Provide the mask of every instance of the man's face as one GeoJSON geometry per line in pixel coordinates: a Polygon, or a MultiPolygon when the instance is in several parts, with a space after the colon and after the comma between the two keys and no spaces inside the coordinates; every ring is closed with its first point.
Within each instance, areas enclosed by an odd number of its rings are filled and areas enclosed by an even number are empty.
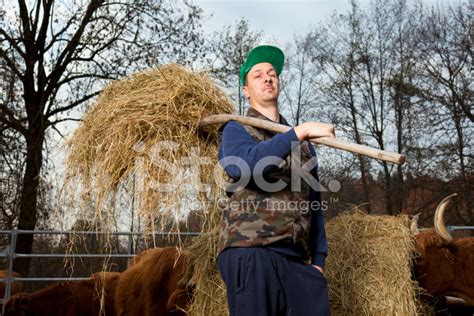
{"type": "Polygon", "coordinates": [[[277,101],[279,94],[279,79],[272,65],[272,64],[266,62],[254,65],[247,74],[246,80],[246,84],[243,88],[244,95],[248,98],[251,105],[256,103],[263,106],[266,103],[273,103],[277,101]]]}

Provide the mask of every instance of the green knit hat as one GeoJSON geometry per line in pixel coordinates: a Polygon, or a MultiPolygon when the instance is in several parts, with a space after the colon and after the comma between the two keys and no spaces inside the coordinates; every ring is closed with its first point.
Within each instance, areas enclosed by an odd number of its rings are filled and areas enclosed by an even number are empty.
{"type": "Polygon", "coordinates": [[[253,66],[259,63],[266,62],[272,64],[278,76],[279,76],[283,68],[284,62],[284,53],[278,48],[274,46],[265,45],[255,47],[248,55],[247,58],[243,64],[240,69],[240,78],[242,85],[245,85],[245,78],[247,74],[253,66]]]}

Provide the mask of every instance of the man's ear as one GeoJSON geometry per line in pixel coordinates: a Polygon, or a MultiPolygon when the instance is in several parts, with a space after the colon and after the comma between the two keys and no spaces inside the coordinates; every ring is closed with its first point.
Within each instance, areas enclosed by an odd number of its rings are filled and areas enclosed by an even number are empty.
{"type": "Polygon", "coordinates": [[[243,89],[244,96],[248,99],[250,98],[248,91],[248,90],[247,86],[243,86],[242,90],[243,89]]]}

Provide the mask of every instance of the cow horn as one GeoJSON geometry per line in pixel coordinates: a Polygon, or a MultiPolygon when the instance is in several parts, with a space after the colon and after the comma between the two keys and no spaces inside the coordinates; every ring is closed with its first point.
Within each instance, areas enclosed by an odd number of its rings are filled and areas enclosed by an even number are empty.
{"type": "Polygon", "coordinates": [[[447,206],[453,197],[457,196],[457,192],[448,196],[441,201],[437,207],[434,218],[434,224],[435,230],[439,236],[443,239],[443,241],[449,244],[453,242],[453,238],[448,231],[445,225],[444,220],[444,213],[447,206]]]}
{"type": "Polygon", "coordinates": [[[452,305],[463,306],[467,305],[465,300],[461,298],[449,296],[445,296],[447,306],[448,305],[452,305]]]}
{"type": "Polygon", "coordinates": [[[412,217],[410,224],[410,230],[413,236],[419,233],[420,232],[418,226],[418,220],[421,213],[420,211],[419,213],[418,213],[412,217]]]}

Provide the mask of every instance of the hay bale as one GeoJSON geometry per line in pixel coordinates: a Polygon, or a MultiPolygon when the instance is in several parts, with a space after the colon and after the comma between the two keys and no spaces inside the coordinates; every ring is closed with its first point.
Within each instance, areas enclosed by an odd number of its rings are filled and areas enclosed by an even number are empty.
{"type": "MultiPolygon", "coordinates": [[[[417,300],[417,294],[422,291],[411,278],[410,264],[415,253],[413,240],[408,229],[408,217],[380,216],[368,215],[360,212],[344,213],[326,223],[326,228],[329,250],[325,273],[328,280],[333,315],[417,315],[423,313],[423,308],[417,300]]],[[[195,273],[193,281],[201,287],[191,306],[190,315],[228,315],[226,299],[225,286],[220,277],[217,268],[215,246],[217,242],[219,217],[216,215],[214,224],[209,225],[208,233],[199,237],[191,249],[192,253],[202,255],[196,262],[197,266],[201,266],[201,270],[195,273]],[[204,269],[203,264],[207,265],[204,269]]]]}
{"type": "MultiPolygon", "coordinates": [[[[368,215],[358,211],[340,215],[327,222],[325,226],[328,240],[329,254],[326,264],[325,273],[328,282],[330,294],[332,315],[417,315],[425,313],[422,307],[417,300],[418,293],[422,292],[417,283],[411,279],[411,266],[412,259],[415,254],[414,243],[409,230],[409,222],[406,216],[378,216],[368,215]]],[[[218,234],[218,226],[209,233],[200,237],[199,241],[193,245],[192,253],[206,254],[211,260],[206,262],[210,265],[193,276],[195,283],[200,285],[200,290],[191,307],[190,315],[228,315],[225,288],[217,270],[215,246],[218,234]]]]}
{"type": "Polygon", "coordinates": [[[326,276],[329,284],[332,314],[337,315],[416,315],[422,312],[421,308],[416,299],[420,289],[415,281],[411,277],[411,263],[415,252],[413,239],[410,234],[407,216],[380,216],[368,215],[357,211],[341,215],[329,221],[325,226],[328,238],[329,254],[326,265],[326,276]]]}
{"type": "Polygon", "coordinates": [[[117,192],[121,186],[127,186],[125,192],[131,193],[131,180],[134,176],[133,190],[137,200],[135,204],[141,214],[153,218],[160,216],[177,217],[179,212],[188,211],[189,205],[183,205],[193,194],[204,210],[209,202],[211,190],[216,185],[209,181],[217,163],[217,133],[215,128],[209,132],[198,131],[198,122],[205,116],[223,113],[233,113],[234,109],[226,95],[203,73],[193,73],[178,65],[167,65],[159,68],[134,74],[128,78],[114,82],[105,88],[96,102],[85,115],[82,123],[68,142],[69,155],[67,160],[68,182],[76,188],[78,182],[82,187],[83,209],[94,212],[95,222],[105,222],[113,209],[117,192]],[[199,192],[196,188],[197,183],[209,184],[199,192]],[[176,166],[188,166],[183,169],[175,169],[176,166]],[[193,166],[199,166],[199,176],[193,166]]]}
{"type": "Polygon", "coordinates": [[[225,285],[219,273],[217,263],[217,248],[219,232],[219,226],[221,215],[221,211],[217,209],[213,209],[208,218],[209,221],[204,229],[202,234],[198,237],[189,249],[194,258],[195,268],[192,279],[192,283],[196,285],[195,293],[191,304],[188,311],[188,315],[193,316],[209,315],[210,316],[221,316],[229,314],[227,306],[226,293],[225,285]]]}

